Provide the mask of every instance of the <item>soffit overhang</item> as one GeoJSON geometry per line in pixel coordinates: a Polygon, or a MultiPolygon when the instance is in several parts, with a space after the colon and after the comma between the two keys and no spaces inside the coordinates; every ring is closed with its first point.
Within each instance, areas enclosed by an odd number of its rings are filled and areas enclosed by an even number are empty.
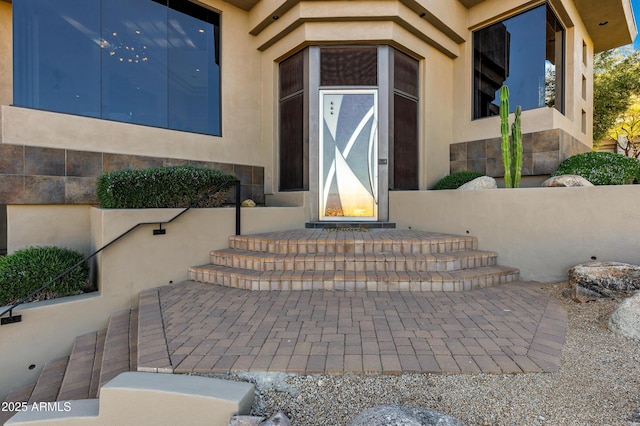
{"type": "Polygon", "coordinates": [[[465,6],[465,7],[470,8],[477,5],[484,1],[485,0],[459,0],[459,2],[465,6]]]}
{"type": "Polygon", "coordinates": [[[223,0],[226,2],[246,11],[248,11],[252,9],[259,1],[260,0],[223,0]]]}
{"type": "Polygon", "coordinates": [[[581,16],[586,28],[592,39],[594,46],[594,51],[598,52],[624,45],[632,44],[637,34],[637,29],[631,5],[630,0],[574,0],[576,6],[581,16]]]}
{"type": "MultiPolygon", "coordinates": [[[[598,52],[624,45],[632,43],[637,34],[636,24],[631,5],[630,0],[573,0],[575,5],[590,36],[594,45],[594,51],[598,52]]],[[[471,8],[485,1],[486,0],[457,0],[467,8],[471,8]]]]}

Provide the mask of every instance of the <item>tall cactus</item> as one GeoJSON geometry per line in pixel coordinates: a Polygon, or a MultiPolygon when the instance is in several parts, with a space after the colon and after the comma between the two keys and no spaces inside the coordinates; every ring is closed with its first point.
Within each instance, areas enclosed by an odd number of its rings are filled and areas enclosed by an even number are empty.
{"type": "Polygon", "coordinates": [[[509,129],[508,117],[509,113],[509,90],[507,86],[503,85],[500,90],[500,107],[501,129],[502,144],[501,145],[502,154],[504,169],[504,174],[505,186],[510,189],[511,185],[511,157],[510,152],[509,129]]]}
{"type": "Polygon", "coordinates": [[[517,189],[520,185],[521,175],[522,171],[523,151],[522,141],[521,122],[521,106],[517,105],[515,112],[515,118],[512,127],[512,138],[511,142],[512,154],[512,165],[514,168],[512,175],[513,182],[512,187],[517,189]]]}
{"type": "Polygon", "coordinates": [[[518,188],[520,184],[522,169],[522,157],[523,149],[522,144],[521,121],[521,108],[518,104],[516,108],[514,121],[510,129],[508,121],[509,111],[509,90],[507,86],[503,85],[500,91],[500,107],[501,129],[502,144],[501,145],[504,168],[504,174],[505,186],[508,188],[518,188]],[[511,129],[511,134],[508,133],[511,129]]]}

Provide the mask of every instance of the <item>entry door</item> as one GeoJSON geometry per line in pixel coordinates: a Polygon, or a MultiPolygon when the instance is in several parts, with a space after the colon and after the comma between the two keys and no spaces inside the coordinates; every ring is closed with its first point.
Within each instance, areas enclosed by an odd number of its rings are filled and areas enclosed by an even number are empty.
{"type": "Polygon", "coordinates": [[[378,90],[320,90],[319,169],[319,220],[341,220],[376,221],[378,217],[378,90]]]}

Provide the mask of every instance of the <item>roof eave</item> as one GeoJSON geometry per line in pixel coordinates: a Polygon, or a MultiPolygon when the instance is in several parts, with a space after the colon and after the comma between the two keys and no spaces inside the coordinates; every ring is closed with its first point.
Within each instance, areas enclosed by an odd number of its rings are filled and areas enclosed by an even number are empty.
{"type": "Polygon", "coordinates": [[[634,16],[631,5],[630,0],[574,0],[576,7],[593,42],[595,53],[632,43],[638,33],[634,16]]]}

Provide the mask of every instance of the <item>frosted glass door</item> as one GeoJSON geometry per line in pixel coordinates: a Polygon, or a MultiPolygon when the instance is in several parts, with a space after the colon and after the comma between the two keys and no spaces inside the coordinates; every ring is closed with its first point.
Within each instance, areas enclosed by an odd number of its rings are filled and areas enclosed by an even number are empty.
{"type": "Polygon", "coordinates": [[[320,109],[321,113],[319,153],[320,191],[319,214],[320,220],[377,220],[378,211],[377,156],[378,139],[377,90],[320,90],[320,109]]]}

